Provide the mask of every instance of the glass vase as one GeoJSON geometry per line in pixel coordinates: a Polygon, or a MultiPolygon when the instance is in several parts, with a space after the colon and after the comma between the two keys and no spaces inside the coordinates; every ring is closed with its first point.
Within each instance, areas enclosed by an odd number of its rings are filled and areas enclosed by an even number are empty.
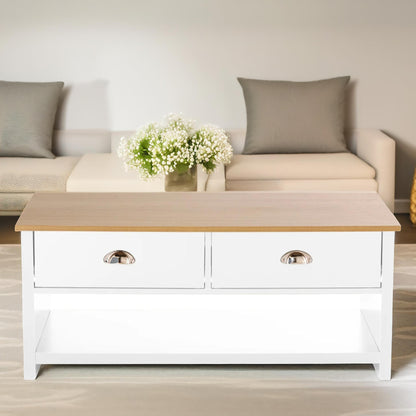
{"type": "Polygon", "coordinates": [[[165,176],[165,192],[178,192],[197,191],[197,169],[196,165],[184,172],[174,172],[170,173],[165,176]]]}

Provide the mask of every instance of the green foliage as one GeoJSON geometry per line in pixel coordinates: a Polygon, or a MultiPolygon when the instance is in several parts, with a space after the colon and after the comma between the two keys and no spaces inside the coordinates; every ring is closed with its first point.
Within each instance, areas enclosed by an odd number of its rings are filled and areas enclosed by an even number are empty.
{"type": "Polygon", "coordinates": [[[229,163],[232,156],[232,149],[225,131],[216,126],[206,125],[198,129],[194,129],[194,122],[175,115],[169,115],[166,124],[151,123],[142,127],[131,137],[122,139],[118,151],[119,156],[123,159],[126,168],[137,170],[143,178],[148,178],[173,172],[184,173],[197,164],[201,164],[208,173],[213,171],[218,163],[229,163]]]}

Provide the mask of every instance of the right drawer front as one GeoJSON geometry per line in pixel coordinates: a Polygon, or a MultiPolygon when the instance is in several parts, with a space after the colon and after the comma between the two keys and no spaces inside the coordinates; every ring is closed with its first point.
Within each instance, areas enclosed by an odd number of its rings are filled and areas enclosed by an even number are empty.
{"type": "Polygon", "coordinates": [[[380,287],[381,279],[381,232],[335,232],[281,233],[212,233],[212,288],[304,288],[373,287],[380,287]],[[309,264],[285,264],[281,262],[281,257],[287,252],[300,250],[311,255],[313,261],[309,264]]]}

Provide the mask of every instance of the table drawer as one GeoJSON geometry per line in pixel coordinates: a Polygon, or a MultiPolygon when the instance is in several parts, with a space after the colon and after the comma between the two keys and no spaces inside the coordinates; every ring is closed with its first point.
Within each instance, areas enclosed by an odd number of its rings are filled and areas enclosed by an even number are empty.
{"type": "MultiPolygon", "coordinates": [[[[42,231],[34,233],[35,259],[35,287],[109,287],[116,288],[120,287],[151,288],[204,288],[204,271],[205,245],[203,233],[111,232],[56,232],[42,231]],[[105,254],[118,250],[122,250],[131,254],[135,259],[134,263],[129,264],[115,263],[104,263],[105,254]]],[[[112,261],[117,261],[118,252],[112,261]]]]}
{"type": "Polygon", "coordinates": [[[212,288],[292,288],[379,287],[381,279],[381,232],[315,232],[283,233],[212,233],[212,288]],[[281,262],[282,256],[291,251],[302,251],[311,256],[311,264],[300,264],[292,263],[294,256],[285,263],[281,262]]]}

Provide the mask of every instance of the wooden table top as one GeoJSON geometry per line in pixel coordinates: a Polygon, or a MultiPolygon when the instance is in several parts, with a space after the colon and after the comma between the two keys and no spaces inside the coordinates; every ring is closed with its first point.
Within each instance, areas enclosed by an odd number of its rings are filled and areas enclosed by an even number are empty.
{"type": "Polygon", "coordinates": [[[199,193],[195,192],[175,193],[39,193],[35,194],[24,210],[16,225],[16,231],[208,231],[355,231],[400,231],[400,225],[379,196],[375,193],[319,193],[243,192],[199,193]]]}

